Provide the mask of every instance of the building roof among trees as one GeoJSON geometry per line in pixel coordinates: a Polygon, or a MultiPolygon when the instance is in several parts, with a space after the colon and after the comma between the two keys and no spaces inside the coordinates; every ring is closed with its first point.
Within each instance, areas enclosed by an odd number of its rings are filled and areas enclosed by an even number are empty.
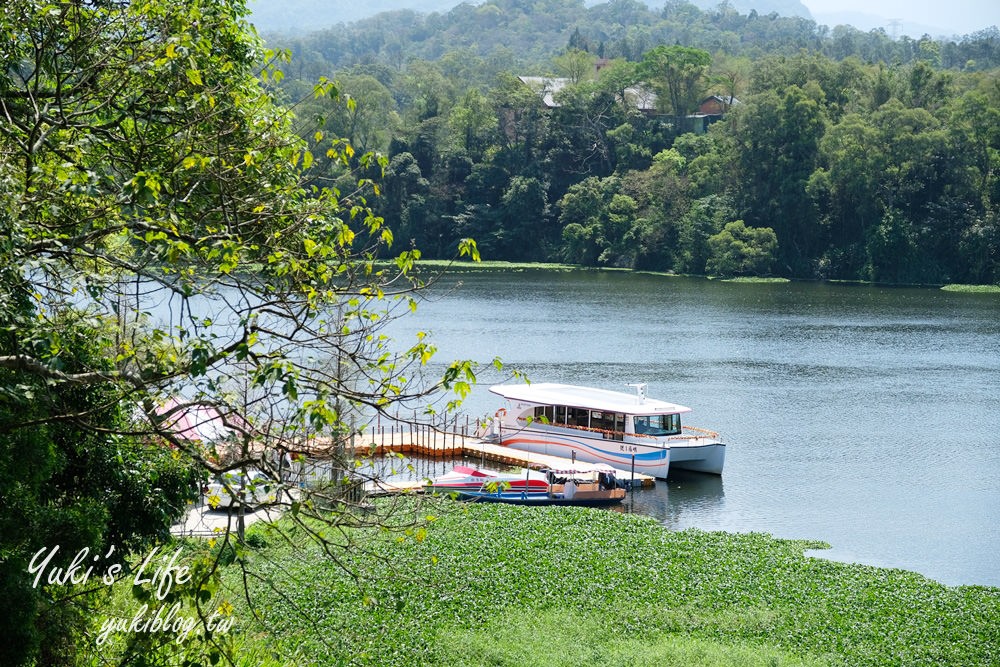
{"type": "MultiPolygon", "coordinates": [[[[561,105],[554,97],[572,82],[569,78],[555,77],[517,76],[519,80],[542,97],[542,101],[547,109],[559,108],[561,105]]],[[[628,101],[640,111],[646,113],[655,112],[657,107],[657,96],[653,91],[641,86],[632,86],[625,89],[625,94],[628,101]]]]}

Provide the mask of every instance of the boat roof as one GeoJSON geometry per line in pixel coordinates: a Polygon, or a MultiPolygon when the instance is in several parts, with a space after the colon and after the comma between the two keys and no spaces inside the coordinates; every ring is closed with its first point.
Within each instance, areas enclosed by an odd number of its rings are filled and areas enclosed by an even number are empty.
{"type": "Polygon", "coordinates": [[[567,462],[549,466],[543,470],[559,475],[576,475],[604,473],[614,475],[618,475],[618,470],[611,466],[606,464],[601,464],[581,462],[573,462],[567,461],[567,462]]]}
{"type": "Polygon", "coordinates": [[[564,405],[595,410],[619,412],[634,415],[649,415],[665,413],[684,413],[692,411],[688,407],[660,400],[641,397],[635,393],[629,393],[572,385],[552,383],[532,383],[528,384],[495,385],[490,387],[490,391],[507,399],[543,405],[564,405]]]}

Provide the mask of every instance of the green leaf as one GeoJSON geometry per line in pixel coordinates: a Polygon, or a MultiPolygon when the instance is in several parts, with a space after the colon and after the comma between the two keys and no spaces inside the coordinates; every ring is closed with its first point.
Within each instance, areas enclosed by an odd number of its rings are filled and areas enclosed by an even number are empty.
{"type": "Polygon", "coordinates": [[[461,257],[468,256],[472,261],[477,262],[481,261],[480,253],[479,253],[477,245],[474,239],[470,238],[465,238],[459,241],[459,256],[461,257]]]}

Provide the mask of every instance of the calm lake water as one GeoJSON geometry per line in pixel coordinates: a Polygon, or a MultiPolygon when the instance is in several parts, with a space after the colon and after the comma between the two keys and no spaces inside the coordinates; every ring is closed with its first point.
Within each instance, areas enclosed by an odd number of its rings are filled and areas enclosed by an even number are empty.
{"type": "MultiPolygon", "coordinates": [[[[685,424],[718,430],[728,445],[725,472],[719,477],[679,472],[629,501],[632,510],[656,516],[667,528],[766,532],[778,537],[824,540],[833,547],[823,557],[915,571],[947,584],[1000,585],[1000,295],[953,294],[937,290],[806,283],[748,284],[612,272],[474,272],[447,277],[430,290],[430,299],[390,328],[403,341],[418,330],[430,331],[440,362],[466,357],[487,365],[497,356],[535,381],[574,383],[627,391],[625,383],[648,382],[649,395],[692,407],[685,424]]],[[[486,387],[506,378],[485,369],[464,409],[474,416],[492,414],[501,403],[486,387]]]]}

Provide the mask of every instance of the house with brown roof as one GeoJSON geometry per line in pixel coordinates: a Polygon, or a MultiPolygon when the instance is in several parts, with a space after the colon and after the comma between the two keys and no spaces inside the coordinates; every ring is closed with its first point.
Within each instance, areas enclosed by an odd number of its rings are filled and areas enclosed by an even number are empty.
{"type": "Polygon", "coordinates": [[[738,99],[733,96],[712,95],[703,99],[699,104],[699,108],[697,113],[685,116],[682,131],[698,134],[704,134],[711,124],[722,119],[727,112],[734,106],[740,103],[738,99]]]}
{"type": "Polygon", "coordinates": [[[699,104],[698,114],[709,115],[724,115],[731,107],[740,103],[738,99],[733,96],[728,96],[712,95],[703,99],[699,104]]]}

